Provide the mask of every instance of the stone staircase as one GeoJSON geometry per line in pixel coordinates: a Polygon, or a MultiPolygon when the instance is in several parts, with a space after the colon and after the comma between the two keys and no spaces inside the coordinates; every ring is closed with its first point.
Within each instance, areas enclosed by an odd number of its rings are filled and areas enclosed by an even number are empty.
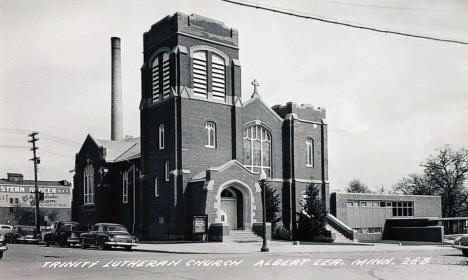
{"type": "Polygon", "coordinates": [[[327,224],[326,227],[327,230],[331,231],[332,235],[333,239],[334,237],[334,242],[354,242],[354,240],[348,238],[341,233],[333,227],[331,225],[327,224]]]}
{"type": "Polygon", "coordinates": [[[223,242],[230,243],[238,243],[257,242],[261,242],[262,238],[254,233],[250,230],[230,230],[230,232],[228,236],[224,236],[223,238],[223,242]]]}

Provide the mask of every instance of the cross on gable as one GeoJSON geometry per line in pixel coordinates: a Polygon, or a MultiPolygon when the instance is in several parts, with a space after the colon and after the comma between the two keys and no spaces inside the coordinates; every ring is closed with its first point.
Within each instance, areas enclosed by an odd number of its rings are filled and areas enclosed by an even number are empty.
{"type": "Polygon", "coordinates": [[[257,93],[258,93],[257,87],[258,89],[259,85],[259,84],[255,78],[251,83],[254,87],[254,94],[257,93]]]}

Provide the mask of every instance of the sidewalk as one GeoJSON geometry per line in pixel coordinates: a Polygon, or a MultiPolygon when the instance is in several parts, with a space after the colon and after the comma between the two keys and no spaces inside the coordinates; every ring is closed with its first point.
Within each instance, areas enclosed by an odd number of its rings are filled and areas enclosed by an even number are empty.
{"type": "MultiPolygon", "coordinates": [[[[424,244],[411,243],[417,246],[382,243],[374,243],[365,245],[358,243],[354,245],[350,244],[318,244],[310,243],[302,245],[293,245],[292,242],[273,241],[269,241],[268,246],[270,250],[269,254],[291,254],[331,252],[350,252],[354,251],[358,252],[367,251],[371,252],[386,251],[398,251],[443,250],[450,249],[450,246],[442,243],[436,244],[424,244]]],[[[186,242],[182,243],[162,243],[156,244],[142,243],[133,250],[160,253],[189,254],[255,254],[260,253],[262,242],[236,243],[220,243],[216,242],[199,243],[194,242],[190,243],[186,242]]]]}

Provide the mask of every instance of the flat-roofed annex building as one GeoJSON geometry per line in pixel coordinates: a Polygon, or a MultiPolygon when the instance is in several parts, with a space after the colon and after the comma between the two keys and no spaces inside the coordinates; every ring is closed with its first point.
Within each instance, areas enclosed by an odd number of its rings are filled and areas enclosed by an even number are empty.
{"type": "Polygon", "coordinates": [[[356,231],[356,238],[361,241],[381,240],[387,220],[399,218],[404,219],[407,217],[409,224],[417,224],[408,220],[416,218],[440,218],[442,215],[441,200],[441,196],[415,195],[399,195],[377,194],[353,193],[332,193],[330,197],[330,213],[348,226],[356,231]]]}

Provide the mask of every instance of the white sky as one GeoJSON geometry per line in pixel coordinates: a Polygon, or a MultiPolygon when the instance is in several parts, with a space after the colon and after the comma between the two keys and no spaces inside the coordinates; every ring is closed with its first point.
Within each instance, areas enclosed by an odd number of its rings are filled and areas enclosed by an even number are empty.
{"type": "MultiPolygon", "coordinates": [[[[88,132],[100,139],[110,138],[110,36],[117,36],[122,38],[122,63],[125,134],[139,136],[140,68],[142,64],[142,34],[161,18],[178,11],[188,14],[195,13],[218,20],[239,30],[243,96],[246,100],[252,92],[251,80],[256,79],[261,83],[260,92],[269,106],[292,101],[326,107],[329,126],[329,175],[332,189],[344,188],[351,179],[357,178],[371,186],[388,188],[409,173],[421,171],[419,165],[436,148],[448,143],[458,149],[467,143],[468,135],[467,117],[468,97],[468,46],[417,39],[353,29],[239,6],[215,0],[191,1],[36,1],[0,0],[0,152],[0,177],[6,177],[6,172],[20,172],[33,179],[33,168],[26,134],[4,129],[40,130],[38,145],[41,160],[39,180],[72,179],[68,171],[74,167],[74,156],[88,132]],[[71,140],[61,141],[44,133],[71,140]]],[[[300,11],[314,15],[395,30],[468,41],[468,1],[446,0],[379,0],[256,1],[260,3],[300,11]]]]}

